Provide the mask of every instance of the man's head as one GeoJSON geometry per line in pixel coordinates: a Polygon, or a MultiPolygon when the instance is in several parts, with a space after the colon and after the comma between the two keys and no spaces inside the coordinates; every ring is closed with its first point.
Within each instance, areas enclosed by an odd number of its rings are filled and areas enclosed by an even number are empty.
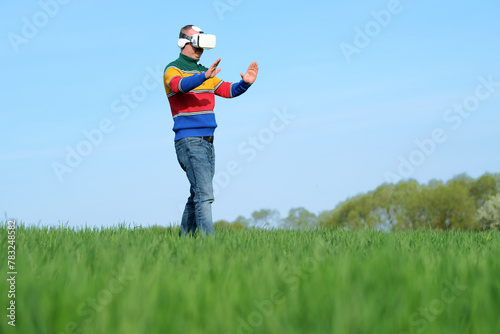
{"type": "Polygon", "coordinates": [[[201,29],[193,25],[187,25],[180,29],[178,45],[181,49],[181,53],[189,57],[196,59],[200,59],[203,52],[204,48],[213,48],[215,45],[215,36],[213,35],[204,34],[201,29]]]}

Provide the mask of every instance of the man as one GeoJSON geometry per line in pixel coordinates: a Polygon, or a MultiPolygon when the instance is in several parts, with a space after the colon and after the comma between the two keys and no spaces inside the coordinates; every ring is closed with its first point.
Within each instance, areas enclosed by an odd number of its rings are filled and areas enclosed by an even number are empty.
{"type": "Polygon", "coordinates": [[[182,28],[179,35],[178,45],[181,49],[179,58],[167,65],[164,74],[164,83],[174,122],[173,130],[175,134],[175,147],[178,161],[181,167],[185,171],[190,184],[190,194],[185,207],[181,221],[180,236],[189,234],[194,235],[197,227],[201,235],[215,235],[213,227],[211,205],[214,200],[213,189],[213,180],[215,167],[214,140],[214,131],[217,126],[214,111],[215,95],[227,98],[233,98],[245,92],[257,78],[258,66],[256,62],[251,63],[245,74],[240,73],[242,80],[237,83],[224,82],[215,76],[220,72],[219,66],[220,58],[207,68],[198,62],[204,50],[215,47],[215,36],[206,34],[197,27],[190,24],[182,28]]]}

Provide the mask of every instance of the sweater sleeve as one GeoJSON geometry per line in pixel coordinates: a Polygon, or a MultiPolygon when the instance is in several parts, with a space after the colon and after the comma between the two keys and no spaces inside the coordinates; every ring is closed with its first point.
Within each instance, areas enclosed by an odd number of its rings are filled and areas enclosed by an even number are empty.
{"type": "Polygon", "coordinates": [[[251,85],[241,80],[240,82],[236,83],[224,82],[220,82],[217,87],[215,91],[215,94],[222,97],[228,98],[232,98],[240,95],[244,93],[251,85]]]}
{"type": "Polygon", "coordinates": [[[231,91],[232,97],[235,97],[240,95],[244,93],[251,85],[252,84],[247,83],[242,80],[239,82],[231,85],[231,91]]]}
{"type": "Polygon", "coordinates": [[[192,75],[188,77],[183,77],[182,73],[179,69],[174,67],[170,67],[165,71],[164,78],[165,86],[168,87],[171,92],[176,93],[186,93],[194,89],[202,84],[206,80],[205,73],[201,73],[192,75]]]}
{"type": "Polygon", "coordinates": [[[205,73],[200,73],[191,76],[182,78],[180,81],[180,85],[179,85],[181,93],[185,93],[190,91],[199,86],[206,80],[205,73]]]}

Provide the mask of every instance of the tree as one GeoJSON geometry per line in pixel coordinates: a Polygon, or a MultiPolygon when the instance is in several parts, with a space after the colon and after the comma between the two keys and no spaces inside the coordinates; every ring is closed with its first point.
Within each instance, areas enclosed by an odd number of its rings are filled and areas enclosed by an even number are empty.
{"type": "Polygon", "coordinates": [[[261,228],[270,228],[279,226],[280,222],[280,214],[278,210],[272,209],[260,209],[262,210],[252,212],[252,220],[251,225],[261,228]]]}
{"type": "Polygon", "coordinates": [[[490,198],[496,194],[500,189],[496,189],[500,185],[499,181],[497,186],[497,180],[493,174],[484,174],[473,183],[470,188],[470,194],[474,199],[478,208],[482,207],[486,202],[490,198]]]}
{"type": "Polygon", "coordinates": [[[476,209],[475,202],[470,195],[467,183],[455,179],[450,181],[446,185],[438,184],[434,186],[424,188],[424,205],[428,226],[437,230],[460,229],[468,230],[476,228],[474,216],[476,209]]]}
{"type": "Polygon", "coordinates": [[[355,230],[367,228],[385,230],[402,230],[428,228],[439,230],[452,230],[459,229],[468,230],[480,228],[479,217],[481,218],[481,228],[496,226],[498,212],[495,200],[486,206],[485,202],[495,194],[500,193],[500,174],[486,174],[475,180],[464,174],[460,174],[445,183],[439,180],[432,180],[425,184],[420,184],[415,180],[402,181],[396,184],[383,184],[374,190],[364,194],[359,194],[336,205],[333,210],[323,211],[317,216],[302,207],[291,209],[286,219],[280,219],[278,210],[264,209],[253,212],[251,219],[239,218],[244,226],[269,227],[275,227],[283,223],[284,228],[308,228],[317,226],[327,228],[340,228],[355,230]],[[481,212],[477,211],[479,207],[484,207],[481,212]]]}
{"type": "Polygon", "coordinates": [[[284,225],[285,227],[294,229],[311,228],[318,226],[318,220],[315,214],[308,211],[302,207],[294,208],[290,209],[287,217],[284,221],[284,225]]]}
{"type": "Polygon", "coordinates": [[[220,228],[218,229],[225,228],[229,228],[231,224],[231,223],[225,220],[219,220],[213,223],[214,228],[220,228]]]}
{"type": "Polygon", "coordinates": [[[487,201],[483,206],[478,209],[476,216],[479,222],[480,226],[483,230],[500,230],[500,192],[487,201]]]}
{"type": "Polygon", "coordinates": [[[338,204],[332,212],[321,215],[319,220],[321,226],[338,228],[339,227],[343,227],[352,230],[357,230],[367,228],[376,228],[378,222],[377,217],[374,213],[373,199],[371,193],[367,194],[362,194],[338,204]]]}
{"type": "Polygon", "coordinates": [[[318,216],[318,225],[322,228],[328,228],[337,229],[341,227],[343,227],[342,226],[339,221],[337,221],[334,215],[335,211],[336,210],[328,210],[321,212],[318,216]]]}
{"type": "Polygon", "coordinates": [[[241,225],[242,226],[247,227],[249,226],[251,222],[250,219],[244,217],[240,215],[233,222],[233,224],[241,225]]]}
{"type": "Polygon", "coordinates": [[[409,180],[409,181],[396,184],[391,199],[396,220],[395,229],[399,230],[416,229],[426,226],[426,218],[423,202],[422,186],[418,184],[418,182],[414,180],[409,180]]]}
{"type": "Polygon", "coordinates": [[[378,218],[378,223],[380,229],[387,230],[393,229],[397,223],[397,218],[398,210],[399,206],[394,202],[394,190],[395,186],[392,184],[387,184],[387,183],[380,186],[375,190],[373,194],[374,206],[374,213],[378,218]]]}

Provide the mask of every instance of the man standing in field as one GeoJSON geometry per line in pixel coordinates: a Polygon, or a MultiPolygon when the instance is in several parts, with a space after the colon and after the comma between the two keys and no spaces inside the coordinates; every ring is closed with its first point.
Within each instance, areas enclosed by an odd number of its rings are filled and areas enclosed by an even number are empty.
{"type": "Polygon", "coordinates": [[[204,50],[215,47],[215,36],[206,34],[198,27],[191,25],[186,25],[180,31],[178,45],[181,49],[179,58],[167,65],[164,74],[164,84],[174,122],[173,130],[175,134],[175,147],[178,161],[181,167],[185,171],[190,184],[190,195],[187,201],[181,220],[180,236],[189,234],[194,235],[196,228],[202,234],[215,234],[213,227],[211,205],[214,200],[212,183],[215,171],[214,132],[217,126],[214,111],[215,95],[227,98],[233,98],[245,92],[257,78],[258,66],[256,62],[251,63],[246,73],[241,75],[242,79],[239,83],[224,82],[215,76],[220,72],[219,66],[220,58],[208,68],[198,63],[204,50]]]}

